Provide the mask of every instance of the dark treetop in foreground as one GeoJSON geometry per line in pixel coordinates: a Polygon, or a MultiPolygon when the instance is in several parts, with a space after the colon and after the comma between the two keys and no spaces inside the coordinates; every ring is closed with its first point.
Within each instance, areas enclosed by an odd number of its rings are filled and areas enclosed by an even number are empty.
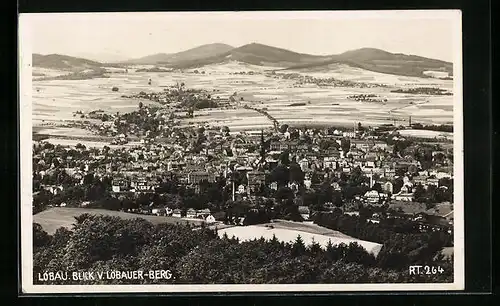
{"type": "Polygon", "coordinates": [[[86,215],[78,216],[72,231],[61,228],[52,236],[43,231],[38,224],[34,224],[33,232],[34,254],[34,282],[38,283],[38,274],[50,271],[92,271],[96,272],[169,269],[173,276],[170,280],[99,280],[78,282],[68,281],[52,282],[56,284],[111,284],[159,282],[168,283],[220,283],[375,283],[416,282],[452,282],[452,262],[442,262],[443,273],[432,275],[410,276],[407,269],[389,269],[381,267],[382,263],[356,244],[334,246],[329,244],[324,251],[317,243],[307,247],[299,236],[293,244],[279,242],[276,238],[268,242],[263,239],[243,242],[226,237],[219,238],[214,230],[202,227],[195,230],[188,226],[165,224],[154,225],[142,219],[126,220],[115,217],[86,215]]]}

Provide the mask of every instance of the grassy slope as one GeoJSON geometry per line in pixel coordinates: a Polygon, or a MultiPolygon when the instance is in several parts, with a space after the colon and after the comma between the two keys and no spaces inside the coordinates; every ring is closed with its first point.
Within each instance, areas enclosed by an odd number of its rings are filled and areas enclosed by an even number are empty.
{"type": "Polygon", "coordinates": [[[116,216],[125,219],[129,219],[140,218],[145,219],[154,224],[167,223],[184,223],[201,224],[202,221],[192,220],[187,221],[179,218],[137,214],[99,209],[76,208],[54,207],[41,212],[33,216],[33,222],[41,224],[44,230],[50,234],[52,234],[60,227],[65,227],[70,228],[75,221],[74,217],[78,216],[85,213],[103,215],[116,216]]]}
{"type": "Polygon", "coordinates": [[[452,63],[413,55],[397,54],[390,53],[382,50],[367,48],[345,52],[338,55],[334,55],[329,59],[325,61],[312,63],[307,63],[288,67],[288,69],[300,69],[317,68],[334,64],[346,64],[350,66],[376,72],[406,76],[423,77],[427,77],[422,73],[428,70],[445,71],[453,75],[453,67],[452,63]]]}
{"type": "Polygon", "coordinates": [[[64,55],[57,54],[43,55],[37,54],[33,54],[33,66],[36,67],[48,68],[49,69],[64,70],[87,69],[98,68],[104,66],[101,63],[94,61],[86,59],[64,55]]]}

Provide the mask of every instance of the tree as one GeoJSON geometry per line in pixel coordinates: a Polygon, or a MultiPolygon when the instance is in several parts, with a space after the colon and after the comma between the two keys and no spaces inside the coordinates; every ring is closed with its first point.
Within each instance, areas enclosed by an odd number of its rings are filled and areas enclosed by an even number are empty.
{"type": "Polygon", "coordinates": [[[203,135],[205,131],[205,128],[202,126],[200,126],[197,130],[197,134],[199,135],[203,135]]]}
{"type": "Polygon", "coordinates": [[[288,164],[289,166],[290,162],[289,152],[290,151],[286,150],[280,154],[279,159],[280,163],[287,166],[288,164]]]}
{"type": "Polygon", "coordinates": [[[139,109],[142,109],[143,107],[143,102],[141,102],[143,101],[139,102],[139,109]]]}
{"type": "Polygon", "coordinates": [[[228,126],[227,126],[223,126],[221,129],[222,133],[227,136],[228,134],[229,136],[230,130],[228,126]]]}
{"type": "Polygon", "coordinates": [[[77,143],[75,147],[77,149],[85,150],[86,149],[85,145],[81,144],[82,143],[77,143]]]}
{"type": "Polygon", "coordinates": [[[339,191],[333,191],[332,196],[332,203],[337,207],[342,207],[344,203],[342,199],[342,193],[339,191]]]}
{"type": "Polygon", "coordinates": [[[348,183],[352,186],[359,186],[367,181],[367,178],[363,173],[360,167],[355,167],[357,168],[354,168],[349,177],[348,183]]]}
{"type": "Polygon", "coordinates": [[[34,249],[39,248],[45,246],[49,244],[51,240],[51,236],[46,232],[43,229],[41,225],[37,223],[33,223],[33,228],[32,226],[33,234],[33,247],[34,249]]]}
{"type": "Polygon", "coordinates": [[[400,177],[398,177],[398,178],[394,180],[393,185],[393,193],[395,194],[400,192],[401,188],[402,188],[404,183],[402,178],[400,177]]]}
{"type": "Polygon", "coordinates": [[[364,127],[362,126],[361,122],[358,122],[357,127],[359,132],[363,132],[364,131],[364,127]]]}
{"type": "Polygon", "coordinates": [[[293,197],[293,193],[291,189],[287,187],[279,187],[276,193],[275,198],[281,200],[285,200],[292,199],[293,197]]]}
{"type": "Polygon", "coordinates": [[[377,182],[372,186],[372,190],[376,190],[377,192],[381,193],[383,192],[381,184],[378,182],[377,182]]]}
{"type": "Polygon", "coordinates": [[[422,185],[421,184],[417,184],[415,190],[414,195],[415,201],[420,202],[425,202],[426,200],[425,193],[426,193],[422,185]]]}
{"type": "Polygon", "coordinates": [[[284,165],[278,165],[271,171],[270,175],[271,181],[275,181],[277,182],[279,186],[284,186],[288,184],[290,175],[289,174],[289,169],[284,165]]]}
{"type": "Polygon", "coordinates": [[[306,250],[306,247],[304,242],[301,236],[299,235],[298,235],[293,245],[292,252],[294,255],[295,256],[299,256],[304,254],[306,250]]]}
{"type": "Polygon", "coordinates": [[[295,182],[301,184],[303,184],[305,176],[305,174],[297,163],[292,163],[289,168],[290,180],[291,182],[295,182]]]}
{"type": "Polygon", "coordinates": [[[345,138],[344,137],[341,141],[341,147],[344,154],[344,155],[348,153],[350,149],[351,145],[350,140],[345,138]]]}
{"type": "Polygon", "coordinates": [[[280,126],[279,129],[280,133],[282,133],[282,134],[286,132],[288,130],[289,126],[288,124],[284,124],[280,126]]]}

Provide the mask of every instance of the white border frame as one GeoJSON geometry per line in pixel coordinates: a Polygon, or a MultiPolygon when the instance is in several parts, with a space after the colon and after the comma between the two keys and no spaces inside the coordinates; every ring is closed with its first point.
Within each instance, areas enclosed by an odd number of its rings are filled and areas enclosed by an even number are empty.
{"type": "MultiPolygon", "coordinates": [[[[465,289],[464,248],[464,207],[463,140],[462,41],[461,10],[406,10],[404,11],[346,11],[268,12],[225,12],[125,13],[98,13],[102,14],[128,14],[132,18],[144,18],[145,13],[149,19],[167,18],[246,19],[267,18],[278,19],[326,18],[347,19],[419,19],[446,18],[453,22],[454,58],[453,64],[454,84],[454,277],[454,283],[362,284],[302,284],[280,285],[270,284],[204,285],[42,285],[33,285],[32,212],[32,106],[31,100],[32,82],[31,66],[32,56],[30,18],[45,14],[19,14],[19,51],[20,99],[19,103],[20,123],[20,167],[21,205],[20,209],[21,219],[21,291],[26,294],[47,293],[184,293],[211,292],[327,292],[348,291],[352,292],[363,291],[452,291],[465,289]]],[[[66,14],[52,14],[51,18],[66,14]]],[[[77,15],[82,15],[82,13],[71,13],[77,15]]]]}

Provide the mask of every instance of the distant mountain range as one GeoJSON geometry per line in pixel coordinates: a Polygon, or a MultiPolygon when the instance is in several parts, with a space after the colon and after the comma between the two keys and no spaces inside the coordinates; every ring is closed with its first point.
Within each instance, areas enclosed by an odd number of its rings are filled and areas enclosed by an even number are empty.
{"type": "Polygon", "coordinates": [[[155,54],[140,58],[125,61],[122,63],[135,64],[173,64],[181,62],[196,61],[204,58],[208,58],[223,54],[236,48],[226,44],[215,43],[211,44],[204,45],[184,51],[170,54],[162,53],[155,54]]]}
{"type": "MultiPolygon", "coordinates": [[[[328,71],[328,66],[332,64],[342,64],[376,72],[399,75],[424,77],[423,71],[443,71],[453,75],[453,64],[448,62],[412,55],[397,53],[392,53],[378,49],[370,48],[365,48],[349,51],[335,55],[314,55],[299,53],[288,50],[256,43],[249,44],[236,48],[225,44],[215,43],[201,46],[181,52],[168,54],[164,53],[155,54],[140,58],[130,60],[116,64],[125,66],[135,64],[164,66],[169,68],[186,69],[202,67],[206,65],[220,64],[231,61],[236,61],[256,65],[273,67],[277,70],[321,70],[328,71]]],[[[50,55],[33,54],[33,65],[47,68],[60,69],[70,69],[77,67],[97,67],[105,65],[101,63],[80,58],[54,54],[50,55]]]]}
{"type": "Polygon", "coordinates": [[[33,54],[32,59],[32,66],[37,67],[60,70],[72,70],[70,71],[97,68],[104,66],[99,62],[81,58],[64,55],[57,54],[43,55],[37,54],[33,54]]]}

